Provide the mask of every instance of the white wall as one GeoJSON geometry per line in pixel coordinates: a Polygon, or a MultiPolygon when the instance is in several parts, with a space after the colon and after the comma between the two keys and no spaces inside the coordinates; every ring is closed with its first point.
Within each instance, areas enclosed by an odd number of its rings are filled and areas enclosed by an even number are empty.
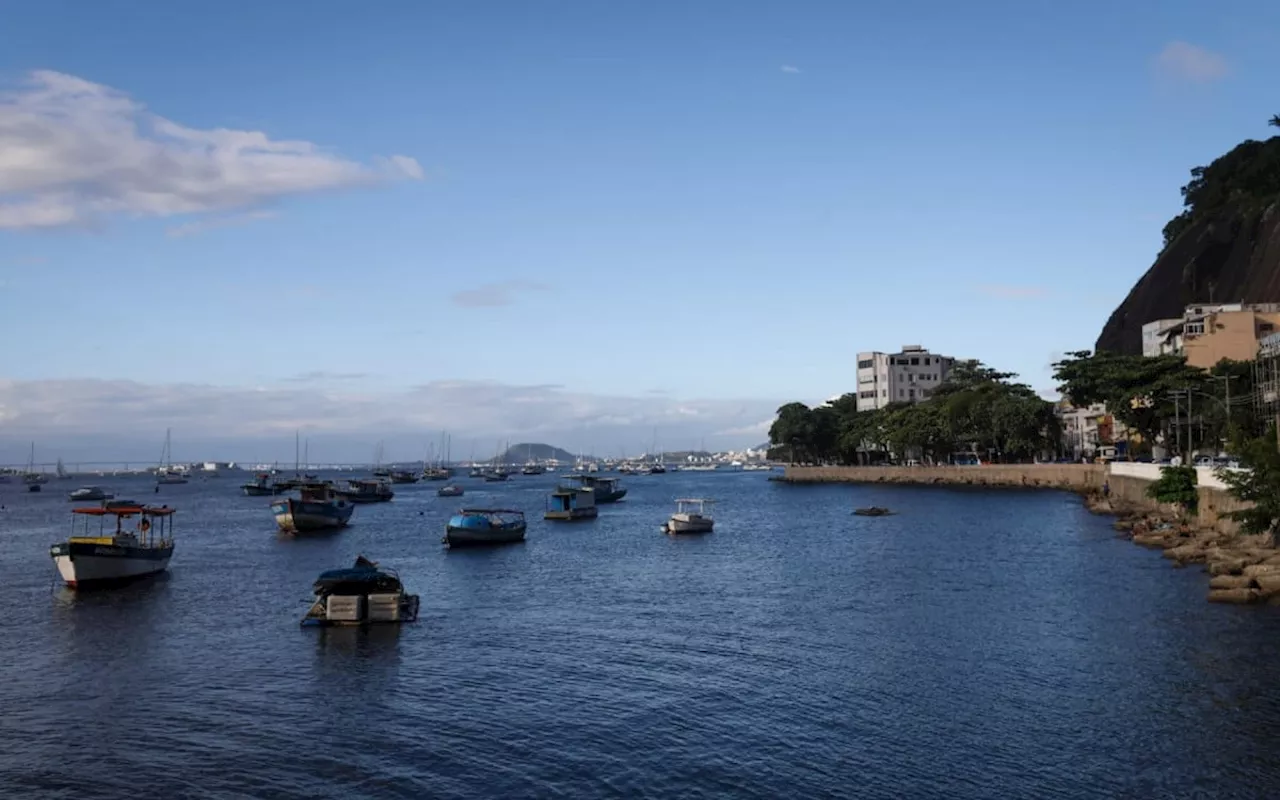
{"type": "MultiPolygon", "coordinates": [[[[1144,480],[1153,481],[1160,477],[1161,465],[1152,463],[1132,462],[1111,462],[1107,474],[1134,477],[1144,480]]],[[[1226,486],[1217,476],[1213,467],[1196,467],[1197,485],[1220,490],[1225,490],[1226,486]]]]}

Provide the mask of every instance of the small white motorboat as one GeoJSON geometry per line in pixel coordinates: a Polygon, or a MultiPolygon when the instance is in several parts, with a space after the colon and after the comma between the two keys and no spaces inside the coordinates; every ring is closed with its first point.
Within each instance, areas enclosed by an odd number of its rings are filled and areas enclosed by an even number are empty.
{"type": "Polygon", "coordinates": [[[69,494],[69,501],[82,501],[105,500],[111,499],[115,496],[105,492],[101,487],[95,486],[87,486],[76,489],[69,494]]]}
{"type": "Polygon", "coordinates": [[[707,533],[713,531],[714,519],[706,508],[715,501],[701,498],[686,498],[677,500],[677,510],[663,526],[662,531],[669,534],[690,534],[707,533]]]}

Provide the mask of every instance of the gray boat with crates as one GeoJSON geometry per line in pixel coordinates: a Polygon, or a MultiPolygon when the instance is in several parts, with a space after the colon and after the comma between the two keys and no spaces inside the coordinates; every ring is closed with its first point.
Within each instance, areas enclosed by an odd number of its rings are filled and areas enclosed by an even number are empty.
{"type": "Polygon", "coordinates": [[[359,555],[353,567],[326,571],[318,577],[313,587],[315,598],[309,610],[301,622],[302,626],[354,626],[370,624],[416,622],[419,609],[419,597],[406,592],[397,573],[359,555]]]}

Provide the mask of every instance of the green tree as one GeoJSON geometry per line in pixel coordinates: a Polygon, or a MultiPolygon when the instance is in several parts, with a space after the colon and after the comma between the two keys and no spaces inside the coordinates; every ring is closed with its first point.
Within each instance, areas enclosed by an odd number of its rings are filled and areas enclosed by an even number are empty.
{"type": "Polygon", "coordinates": [[[804,403],[794,402],[783,405],[778,409],[777,416],[769,431],[770,444],[783,449],[783,455],[790,460],[810,461],[810,448],[813,436],[812,410],[804,403]]]}
{"type": "Polygon", "coordinates": [[[1252,504],[1250,507],[1229,513],[1230,517],[1239,522],[1242,531],[1249,534],[1268,534],[1276,542],[1280,519],[1280,450],[1277,446],[1276,427],[1270,425],[1262,436],[1238,440],[1233,447],[1244,470],[1220,469],[1216,473],[1228,488],[1229,493],[1238,499],[1252,504]]]}
{"type": "Polygon", "coordinates": [[[1183,356],[1170,355],[1151,357],[1103,352],[1075,351],[1053,365],[1061,393],[1079,407],[1103,402],[1111,414],[1126,427],[1136,431],[1148,442],[1153,442],[1180,413],[1179,402],[1172,397],[1174,392],[1185,390],[1204,392],[1212,388],[1206,372],[1186,365],[1183,356]]]}
{"type": "Polygon", "coordinates": [[[1147,495],[1158,502],[1175,505],[1184,513],[1195,510],[1198,502],[1197,479],[1197,471],[1193,466],[1162,467],[1159,479],[1150,483],[1146,489],[1147,495]]]}
{"type": "Polygon", "coordinates": [[[1280,128],[1280,115],[1274,115],[1269,121],[1268,123],[1270,126],[1280,128]]]}

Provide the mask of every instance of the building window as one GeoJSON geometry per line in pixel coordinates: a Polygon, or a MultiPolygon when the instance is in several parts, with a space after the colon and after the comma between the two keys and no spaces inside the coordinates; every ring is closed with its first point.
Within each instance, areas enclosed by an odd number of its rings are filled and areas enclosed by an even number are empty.
{"type": "Polygon", "coordinates": [[[899,389],[899,396],[900,398],[904,396],[904,389],[900,388],[899,389]]]}
{"type": "Polygon", "coordinates": [[[914,388],[908,390],[908,397],[912,399],[914,399],[916,395],[916,392],[914,388]]]}
{"type": "Polygon", "coordinates": [[[1189,322],[1184,326],[1184,335],[1189,336],[1194,336],[1203,335],[1205,331],[1205,327],[1202,319],[1201,321],[1189,322]]]}
{"type": "Polygon", "coordinates": [[[920,365],[920,361],[919,357],[912,357],[910,360],[911,365],[916,366],[920,365]]]}
{"type": "Polygon", "coordinates": [[[857,365],[859,369],[864,369],[871,368],[874,363],[872,359],[868,359],[864,360],[860,360],[857,365]]]}

